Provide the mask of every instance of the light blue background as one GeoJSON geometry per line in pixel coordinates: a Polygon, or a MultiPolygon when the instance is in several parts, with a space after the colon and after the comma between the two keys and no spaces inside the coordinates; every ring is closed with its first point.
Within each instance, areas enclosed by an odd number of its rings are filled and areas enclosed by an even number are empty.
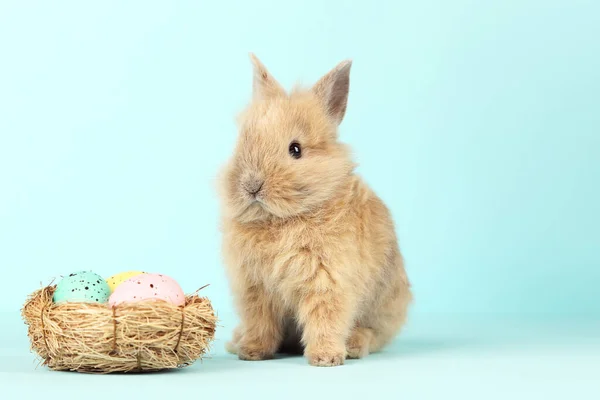
{"type": "Polygon", "coordinates": [[[16,314],[27,294],[58,275],[89,268],[106,276],[129,268],[167,273],[179,280],[188,293],[209,282],[206,292],[223,320],[214,351],[219,354],[235,320],[219,254],[218,205],[214,187],[217,171],[230,154],[236,135],[234,118],[249,98],[252,79],[248,52],[253,50],[288,89],[299,80],[309,85],[344,58],[354,59],[348,112],[340,136],[353,147],[360,172],[392,210],[416,296],[412,321],[430,320],[441,315],[480,320],[499,315],[530,318],[600,317],[598,287],[600,280],[600,52],[600,3],[591,0],[549,1],[523,0],[497,1],[280,1],[7,1],[0,2],[0,268],[2,272],[1,306],[6,336],[19,341],[4,346],[26,354],[23,327],[16,314]]]}

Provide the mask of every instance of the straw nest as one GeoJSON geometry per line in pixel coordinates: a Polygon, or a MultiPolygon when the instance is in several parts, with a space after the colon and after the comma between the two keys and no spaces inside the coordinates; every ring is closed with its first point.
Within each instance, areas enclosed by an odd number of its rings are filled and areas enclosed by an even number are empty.
{"type": "Polygon", "coordinates": [[[203,357],[215,335],[216,318],[210,301],[195,294],[186,296],[185,306],[178,306],[162,301],[146,301],[110,307],[106,304],[88,303],[68,303],[54,304],[52,298],[56,286],[48,286],[31,293],[22,310],[22,315],[27,326],[32,350],[40,356],[43,364],[54,370],[65,370],[91,373],[140,372],[154,371],[184,367],[203,357]]]}

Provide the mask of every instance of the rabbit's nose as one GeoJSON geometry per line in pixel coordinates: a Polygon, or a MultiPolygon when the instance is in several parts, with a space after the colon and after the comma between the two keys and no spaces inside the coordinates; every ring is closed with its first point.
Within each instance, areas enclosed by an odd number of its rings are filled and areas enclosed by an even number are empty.
{"type": "Polygon", "coordinates": [[[243,183],[243,185],[244,189],[252,196],[256,196],[260,191],[262,188],[264,184],[264,180],[254,179],[250,179],[243,183]]]}

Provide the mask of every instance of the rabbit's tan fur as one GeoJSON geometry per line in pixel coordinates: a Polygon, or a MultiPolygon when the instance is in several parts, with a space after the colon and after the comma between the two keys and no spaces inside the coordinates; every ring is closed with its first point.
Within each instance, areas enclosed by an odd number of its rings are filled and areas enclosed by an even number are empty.
{"type": "Polygon", "coordinates": [[[257,58],[251,54],[254,69],[253,98],[239,120],[240,132],[234,155],[224,169],[221,181],[223,213],[223,255],[241,322],[227,348],[244,360],[261,360],[269,358],[284,348],[302,349],[311,365],[332,366],[343,364],[346,358],[361,358],[387,344],[397,333],[405,321],[412,296],[390,213],[384,204],[355,173],[348,148],[337,140],[338,127],[345,113],[349,86],[350,61],[342,62],[308,90],[296,89],[288,95],[257,58]],[[289,154],[290,142],[301,144],[302,158],[296,159],[289,154]],[[250,193],[259,189],[256,197],[250,193]]]}

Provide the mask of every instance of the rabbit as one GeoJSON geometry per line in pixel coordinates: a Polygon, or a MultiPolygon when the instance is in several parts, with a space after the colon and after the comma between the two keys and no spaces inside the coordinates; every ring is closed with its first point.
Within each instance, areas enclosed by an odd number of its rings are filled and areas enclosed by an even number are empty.
{"type": "Polygon", "coordinates": [[[240,321],[226,349],[242,360],[266,360],[283,351],[302,352],[311,366],[339,366],[349,359],[359,359],[379,350],[391,341],[405,324],[408,310],[413,298],[391,215],[387,207],[356,173],[349,147],[338,140],[338,130],[347,109],[351,60],[342,61],[310,88],[298,87],[287,93],[255,55],[249,53],[253,68],[252,99],[238,117],[239,132],[233,155],[221,170],[219,182],[221,210],[222,257],[240,321]]]}

